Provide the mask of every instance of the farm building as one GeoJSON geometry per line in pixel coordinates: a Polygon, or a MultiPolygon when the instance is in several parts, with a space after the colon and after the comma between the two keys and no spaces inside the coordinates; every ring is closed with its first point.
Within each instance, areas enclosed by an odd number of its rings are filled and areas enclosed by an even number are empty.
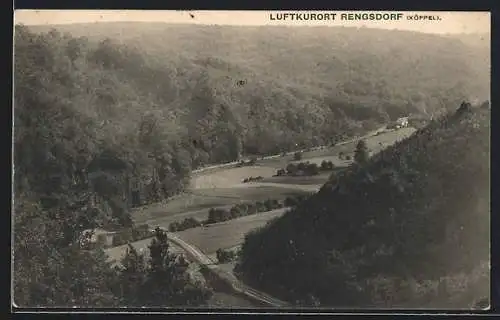
{"type": "Polygon", "coordinates": [[[409,122],[408,121],[408,117],[403,117],[399,118],[394,122],[388,125],[387,128],[390,129],[399,129],[404,127],[408,127],[409,122]]]}
{"type": "Polygon", "coordinates": [[[409,126],[408,125],[408,117],[404,117],[397,119],[396,123],[400,128],[405,127],[409,126]]]}

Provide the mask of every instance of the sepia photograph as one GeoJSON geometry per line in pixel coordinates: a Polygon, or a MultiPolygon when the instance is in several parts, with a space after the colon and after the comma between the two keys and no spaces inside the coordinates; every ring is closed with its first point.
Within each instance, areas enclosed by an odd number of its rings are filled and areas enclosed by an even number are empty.
{"type": "Polygon", "coordinates": [[[155,308],[165,310],[225,310],[230,311],[289,310],[486,310],[490,308],[490,143],[491,24],[489,12],[328,11],[24,10],[14,11],[13,54],[11,308],[93,308],[155,308]]]}

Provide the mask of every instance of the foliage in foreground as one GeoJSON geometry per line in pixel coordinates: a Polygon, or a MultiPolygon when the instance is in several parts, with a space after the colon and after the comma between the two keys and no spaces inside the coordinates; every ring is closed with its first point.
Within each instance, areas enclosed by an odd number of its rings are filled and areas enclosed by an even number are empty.
{"type": "Polygon", "coordinates": [[[199,306],[209,299],[212,293],[200,283],[194,283],[186,271],[189,264],[184,260],[183,256],[177,256],[169,252],[169,245],[166,233],[157,227],[155,233],[155,237],[152,241],[149,247],[150,257],[149,262],[145,262],[144,254],[138,252],[130,245],[121,263],[123,267],[119,268],[119,285],[121,296],[121,304],[127,306],[139,306],[160,307],[199,306]]]}
{"type": "Polygon", "coordinates": [[[35,203],[23,197],[16,200],[15,216],[14,265],[14,302],[20,307],[94,307],[156,306],[160,307],[171,306],[178,307],[203,305],[211,297],[211,291],[198,283],[193,283],[186,272],[188,264],[182,258],[170,253],[166,235],[161,230],[157,230],[149,248],[151,252],[149,261],[130,246],[119,267],[113,267],[108,257],[101,248],[90,250],[83,250],[78,242],[64,243],[62,238],[64,226],[56,220],[51,220],[50,216],[35,203]]]}

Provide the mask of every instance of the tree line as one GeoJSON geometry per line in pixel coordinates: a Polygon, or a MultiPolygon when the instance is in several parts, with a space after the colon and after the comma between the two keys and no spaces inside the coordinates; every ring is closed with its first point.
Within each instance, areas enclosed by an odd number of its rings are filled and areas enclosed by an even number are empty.
{"type": "Polygon", "coordinates": [[[270,199],[263,201],[258,201],[254,203],[240,203],[233,206],[229,209],[219,208],[213,208],[209,209],[207,220],[200,221],[191,217],[186,218],[180,222],[172,222],[169,226],[169,231],[174,232],[182,231],[193,228],[199,227],[203,225],[213,224],[230,220],[249,215],[258,214],[256,213],[266,212],[286,207],[291,207],[295,206],[308,197],[305,195],[298,195],[296,196],[287,196],[284,200],[270,199]]]}

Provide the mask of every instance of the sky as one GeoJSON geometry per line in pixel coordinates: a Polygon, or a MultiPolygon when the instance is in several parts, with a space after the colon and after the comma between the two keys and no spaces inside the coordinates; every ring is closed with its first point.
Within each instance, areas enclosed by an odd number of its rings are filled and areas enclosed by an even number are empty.
{"type": "MultiPolygon", "coordinates": [[[[409,12],[399,11],[404,14],[400,20],[374,21],[346,21],[340,19],[342,13],[369,13],[365,11],[182,11],[150,10],[22,10],[16,10],[14,14],[14,23],[21,23],[27,25],[58,24],[129,21],[143,22],[186,23],[190,24],[247,25],[253,26],[260,25],[318,26],[353,26],[375,28],[406,30],[440,34],[469,33],[490,33],[491,25],[490,12],[452,12],[448,11],[422,12],[409,12]],[[336,13],[336,19],[327,21],[292,21],[289,15],[286,21],[276,19],[281,13],[300,13],[336,13]],[[417,15],[426,15],[439,16],[440,20],[409,20],[408,16],[417,15]]],[[[370,13],[399,13],[397,12],[388,12],[374,11],[370,13]]]]}

